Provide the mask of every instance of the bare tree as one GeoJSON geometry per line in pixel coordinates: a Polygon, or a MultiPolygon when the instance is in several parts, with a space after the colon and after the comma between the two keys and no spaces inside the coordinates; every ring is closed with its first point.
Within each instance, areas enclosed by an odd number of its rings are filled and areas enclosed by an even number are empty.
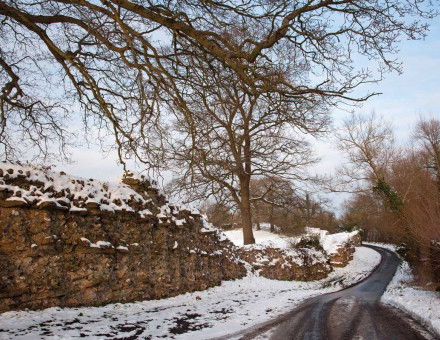
{"type": "Polygon", "coordinates": [[[393,195],[392,190],[387,182],[387,176],[390,170],[396,151],[394,144],[394,139],[392,129],[383,119],[378,118],[374,113],[368,116],[364,116],[360,114],[354,114],[349,118],[345,120],[341,132],[337,134],[340,150],[344,152],[349,162],[339,168],[337,174],[337,183],[334,191],[340,191],[357,192],[375,190],[384,195],[390,200],[393,195]]]}
{"type": "Polygon", "coordinates": [[[376,239],[380,237],[382,241],[391,241],[403,245],[408,258],[418,269],[418,274],[425,280],[429,280],[433,273],[431,266],[438,266],[438,260],[434,259],[429,261],[431,244],[439,238],[440,201],[438,199],[438,192],[436,166],[436,146],[440,140],[440,126],[436,120],[420,121],[413,135],[419,143],[418,147],[410,147],[397,153],[393,149],[392,129],[381,120],[372,115],[367,118],[355,115],[345,123],[344,129],[339,137],[342,150],[348,155],[350,164],[341,170],[346,179],[345,183],[356,183],[354,192],[358,193],[346,205],[346,212],[343,218],[345,224],[358,223],[367,230],[367,236],[376,239]]]}
{"type": "Polygon", "coordinates": [[[364,83],[379,79],[385,70],[398,69],[398,63],[394,59],[396,44],[402,37],[413,39],[421,38],[426,32],[425,18],[431,18],[434,14],[427,5],[430,1],[400,0],[349,1],[345,0],[299,1],[277,0],[248,1],[148,0],[144,1],[116,0],[99,1],[77,0],[0,0],[0,86],[1,140],[4,152],[10,156],[19,144],[11,140],[18,132],[43,153],[47,152],[47,143],[60,141],[61,149],[65,143],[69,124],[64,124],[67,114],[74,110],[79,113],[71,115],[74,120],[82,119],[87,127],[91,124],[114,136],[117,150],[121,161],[128,157],[136,158],[148,165],[160,164],[160,125],[155,124],[161,109],[165,110],[169,102],[178,103],[182,108],[186,105],[179,79],[193,67],[193,59],[201,55],[208,54],[248,86],[248,91],[263,92],[276,87],[297,95],[317,95],[338,100],[364,100],[368,94],[359,98],[350,97],[351,90],[364,83]],[[300,61],[314,76],[300,78],[294,83],[277,76],[277,61],[272,52],[279,44],[284,44],[284,53],[300,61]],[[380,65],[377,73],[366,70],[354,70],[350,59],[356,52],[378,61],[380,65]],[[256,63],[275,67],[251,68],[256,63]]]}
{"type": "Polygon", "coordinates": [[[216,202],[204,201],[204,203],[201,210],[205,212],[208,219],[211,223],[217,227],[224,229],[233,228],[234,224],[234,210],[229,206],[225,204],[220,202],[216,202]]]}
{"type": "Polygon", "coordinates": [[[426,167],[433,175],[436,181],[437,188],[440,196],[440,120],[436,119],[431,119],[427,120],[421,119],[418,123],[414,134],[414,138],[422,144],[426,167]]]}
{"type": "Polygon", "coordinates": [[[330,230],[336,230],[336,220],[333,214],[325,209],[326,202],[324,200],[314,197],[307,191],[305,187],[295,187],[291,181],[277,177],[269,176],[267,177],[254,179],[251,183],[251,189],[252,197],[262,197],[262,199],[253,201],[253,218],[257,221],[269,223],[271,232],[277,231],[291,235],[303,233],[305,227],[317,227],[330,230]]]}
{"type": "Polygon", "coordinates": [[[250,189],[253,199],[252,203],[253,211],[253,216],[259,218],[259,222],[268,222],[270,225],[270,231],[275,232],[276,219],[282,215],[287,218],[287,211],[292,210],[299,206],[299,199],[297,191],[293,187],[292,182],[284,178],[267,175],[269,176],[257,178],[252,180],[250,189]]]}
{"type": "MultiPolygon", "coordinates": [[[[169,167],[177,170],[174,186],[177,190],[184,191],[193,199],[204,199],[213,196],[234,202],[240,210],[245,244],[253,243],[251,208],[254,201],[267,199],[270,189],[257,198],[251,195],[250,185],[252,178],[271,176],[301,180],[308,178],[304,171],[305,167],[313,162],[309,145],[305,140],[304,133],[315,134],[323,131],[328,120],[320,100],[314,96],[302,100],[283,91],[258,93],[248,90],[248,86],[231,72],[212,61],[206,70],[199,64],[183,81],[192,83],[185,97],[187,114],[182,114],[182,105],[175,105],[174,110],[173,134],[169,136],[167,154],[170,163],[169,167]]],[[[289,69],[279,71],[278,77],[289,77],[289,69]]],[[[294,63],[287,63],[287,67],[292,67],[294,63]]]]}
{"type": "Polygon", "coordinates": [[[401,235],[396,228],[393,217],[388,214],[388,210],[384,209],[384,205],[381,199],[371,191],[369,192],[360,192],[355,194],[344,202],[342,215],[340,221],[344,229],[350,230],[355,227],[363,230],[363,239],[367,241],[378,242],[392,242],[397,243],[401,242],[401,235]]]}

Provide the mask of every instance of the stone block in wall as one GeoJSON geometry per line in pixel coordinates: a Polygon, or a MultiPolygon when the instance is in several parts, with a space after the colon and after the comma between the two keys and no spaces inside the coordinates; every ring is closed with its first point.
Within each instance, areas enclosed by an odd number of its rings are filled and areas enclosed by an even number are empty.
{"type": "Polygon", "coordinates": [[[128,302],[166,297],[219,285],[222,280],[240,278],[246,274],[244,266],[222,251],[233,245],[223,243],[213,234],[199,233],[200,219],[179,227],[161,227],[156,219],[142,219],[137,214],[123,213],[103,213],[96,215],[82,215],[59,210],[48,210],[13,208],[0,208],[0,296],[0,312],[27,308],[38,309],[55,306],[69,307],[78,306],[96,306],[117,302],[128,302]]]}
{"type": "Polygon", "coordinates": [[[328,259],[323,252],[318,251],[311,249],[302,248],[289,250],[272,247],[247,246],[241,248],[239,252],[241,258],[250,264],[255,272],[264,277],[277,280],[290,280],[307,281],[318,280],[326,277],[330,273],[332,269],[328,264],[328,259]]]}

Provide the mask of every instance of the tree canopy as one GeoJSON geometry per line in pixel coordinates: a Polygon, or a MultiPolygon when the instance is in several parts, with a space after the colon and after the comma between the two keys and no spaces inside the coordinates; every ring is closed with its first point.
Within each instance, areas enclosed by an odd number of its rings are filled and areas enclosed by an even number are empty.
{"type": "Polygon", "coordinates": [[[26,0],[0,0],[0,85],[2,89],[0,99],[2,153],[8,158],[17,157],[20,145],[36,148],[45,156],[55,142],[62,151],[69,138],[70,127],[65,120],[71,116],[112,135],[121,161],[130,156],[150,165],[156,165],[159,159],[150,157],[157,146],[154,142],[161,131],[156,129],[157,116],[171,103],[186,106],[178,79],[195,67],[193,62],[204,63],[199,57],[207,54],[247,85],[247,91],[259,93],[281,91],[295,98],[303,96],[318,96],[333,103],[340,100],[365,100],[369,94],[354,98],[351,91],[363,83],[379,79],[383,71],[399,67],[394,56],[400,38],[418,39],[427,31],[424,20],[434,14],[425,1],[375,0],[304,0],[300,1],[274,0],[245,1],[223,0],[207,1],[185,0],[140,1],[118,0],[93,1],[81,0],[45,0],[37,2],[26,0]],[[280,76],[278,58],[274,50],[279,44],[290,58],[302,64],[301,70],[309,70],[292,82],[280,76]],[[379,61],[377,73],[353,67],[352,58],[355,53],[379,61]],[[253,68],[256,63],[265,67],[253,68]]]}

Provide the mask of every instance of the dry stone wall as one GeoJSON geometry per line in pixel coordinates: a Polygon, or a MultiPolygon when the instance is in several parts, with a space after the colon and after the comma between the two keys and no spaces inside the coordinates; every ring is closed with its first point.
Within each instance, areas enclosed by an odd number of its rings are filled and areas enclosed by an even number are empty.
{"type": "Polygon", "coordinates": [[[353,258],[356,246],[361,246],[361,237],[359,231],[347,232],[343,232],[331,234],[327,231],[316,228],[306,228],[307,235],[304,238],[319,241],[320,246],[327,254],[329,259],[328,261],[331,266],[336,267],[345,267],[353,258]]]}
{"type": "Polygon", "coordinates": [[[334,267],[344,267],[353,259],[353,255],[355,251],[355,247],[361,246],[361,238],[359,232],[348,233],[347,241],[342,243],[333,252],[329,253],[329,263],[334,267]]]}
{"type": "MultiPolygon", "coordinates": [[[[100,201],[74,197],[73,193],[60,193],[59,187],[33,181],[34,176],[24,169],[21,177],[14,177],[17,167],[10,174],[3,163],[0,191],[0,312],[27,308],[38,309],[54,306],[94,306],[117,302],[127,302],[166,297],[219,285],[223,281],[242,277],[247,274],[244,265],[235,257],[233,245],[222,237],[218,231],[209,227],[197,212],[166,205],[165,199],[146,181],[142,182],[132,177],[128,180],[145,200],[128,196],[125,209],[118,211],[126,202],[112,202],[112,196],[104,197],[106,206],[111,208],[113,203],[117,209],[102,208],[100,201]],[[33,192],[35,184],[39,189],[34,191],[37,201],[22,193],[33,192]]],[[[126,196],[119,194],[119,200],[126,196]]]]}
{"type": "Polygon", "coordinates": [[[55,306],[67,307],[82,306],[96,306],[111,303],[163,298],[219,285],[221,281],[241,278],[251,271],[258,275],[277,280],[316,280],[326,277],[334,265],[344,265],[350,260],[354,245],[361,242],[357,238],[341,243],[345,236],[321,234],[330,237],[329,248],[334,250],[328,255],[318,250],[292,247],[288,249],[259,245],[237,248],[195,210],[168,204],[165,198],[147,178],[127,173],[120,184],[103,183],[92,179],[76,178],[65,174],[18,164],[0,163],[0,312],[27,308],[38,309],[55,306]]]}
{"type": "Polygon", "coordinates": [[[253,271],[259,275],[270,279],[304,281],[318,280],[327,277],[333,268],[328,264],[328,257],[322,252],[313,249],[301,248],[287,250],[274,247],[260,247],[256,246],[248,246],[244,247],[239,250],[240,257],[252,266],[253,271]]]}

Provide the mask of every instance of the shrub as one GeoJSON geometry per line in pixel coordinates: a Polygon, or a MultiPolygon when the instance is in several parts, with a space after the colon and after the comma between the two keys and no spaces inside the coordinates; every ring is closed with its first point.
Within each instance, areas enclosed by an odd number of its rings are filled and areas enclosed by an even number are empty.
{"type": "Polygon", "coordinates": [[[319,235],[306,235],[301,237],[299,241],[294,244],[295,248],[303,248],[314,249],[318,250],[323,251],[323,249],[320,243],[319,239],[319,235]]]}

